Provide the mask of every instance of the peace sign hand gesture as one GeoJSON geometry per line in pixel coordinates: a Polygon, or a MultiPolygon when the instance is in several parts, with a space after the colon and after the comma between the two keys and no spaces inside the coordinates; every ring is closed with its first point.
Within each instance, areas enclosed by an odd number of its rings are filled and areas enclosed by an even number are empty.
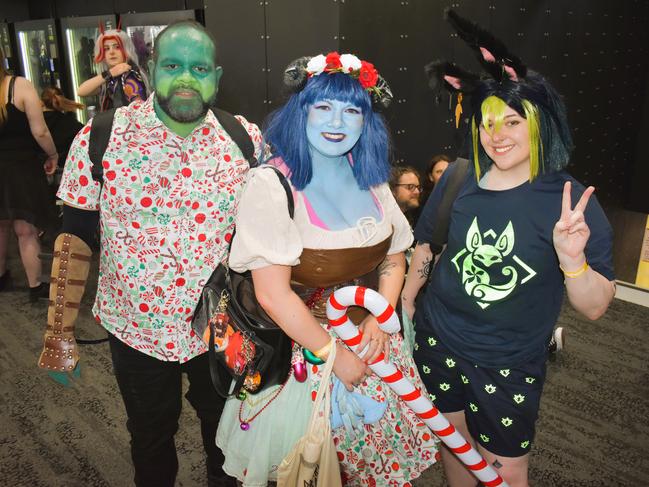
{"type": "Polygon", "coordinates": [[[576,206],[572,210],[571,195],[571,184],[569,181],[564,184],[562,199],[562,209],[560,217],[555,226],[553,232],[553,244],[561,265],[563,269],[570,271],[576,270],[585,263],[584,250],[590,236],[590,230],[585,220],[584,213],[590,197],[596,189],[590,185],[584,192],[576,206]]]}

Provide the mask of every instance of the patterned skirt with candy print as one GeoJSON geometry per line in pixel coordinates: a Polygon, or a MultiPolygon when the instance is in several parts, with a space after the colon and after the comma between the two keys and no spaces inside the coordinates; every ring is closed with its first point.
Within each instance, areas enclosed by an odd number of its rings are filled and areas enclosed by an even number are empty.
{"type": "MultiPolygon", "coordinates": [[[[276,479],[278,465],[306,430],[311,410],[320,382],[321,366],[308,364],[309,378],[303,383],[299,383],[291,376],[281,392],[277,394],[279,385],[255,395],[248,395],[244,400],[230,399],[226,403],[217,434],[216,442],[226,456],[224,470],[241,481],[245,487],[261,487],[276,479]],[[247,429],[241,429],[241,422],[249,423],[247,429]]],[[[331,431],[337,449],[344,486],[410,486],[411,482],[438,459],[438,441],[427,427],[379,377],[372,375],[354,390],[379,402],[387,401],[388,405],[381,419],[370,425],[363,425],[352,435],[342,426],[331,431]]],[[[401,336],[397,334],[390,338],[390,359],[415,386],[425,391],[412,357],[401,352],[404,348],[401,336]]],[[[329,326],[322,324],[331,333],[329,326]]]]}

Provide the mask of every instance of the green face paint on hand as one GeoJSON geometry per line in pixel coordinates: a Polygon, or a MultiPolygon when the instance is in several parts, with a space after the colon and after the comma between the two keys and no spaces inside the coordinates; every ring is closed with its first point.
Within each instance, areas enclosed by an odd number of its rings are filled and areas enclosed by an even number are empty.
{"type": "Polygon", "coordinates": [[[215,63],[215,48],[210,38],[199,30],[186,26],[180,26],[165,33],[158,41],[157,49],[158,55],[154,65],[151,61],[155,94],[154,106],[157,114],[164,124],[177,134],[183,137],[188,136],[196,126],[200,124],[214,100],[218,91],[218,85],[223,69],[215,63]]]}

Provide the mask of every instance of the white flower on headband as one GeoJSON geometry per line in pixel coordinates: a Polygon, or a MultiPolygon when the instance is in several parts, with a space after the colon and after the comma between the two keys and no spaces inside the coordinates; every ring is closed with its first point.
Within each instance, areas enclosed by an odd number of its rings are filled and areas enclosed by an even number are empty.
{"type": "Polygon", "coordinates": [[[314,57],[309,60],[306,67],[306,71],[311,75],[318,75],[322,73],[327,65],[326,58],[324,55],[320,54],[320,55],[314,57]]]}
{"type": "Polygon", "coordinates": [[[361,66],[361,60],[352,54],[342,54],[340,57],[341,64],[344,72],[349,72],[353,71],[360,70],[361,66]]]}

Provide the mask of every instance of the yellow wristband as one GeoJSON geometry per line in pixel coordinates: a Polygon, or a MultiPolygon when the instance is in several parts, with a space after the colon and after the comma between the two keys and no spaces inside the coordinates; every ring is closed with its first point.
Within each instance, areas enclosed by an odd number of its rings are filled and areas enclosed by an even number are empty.
{"type": "Polygon", "coordinates": [[[565,277],[570,278],[576,278],[586,272],[589,267],[588,263],[586,260],[584,263],[578,270],[574,271],[567,271],[560,266],[560,268],[562,271],[565,277]]]}
{"type": "Polygon", "coordinates": [[[316,357],[322,360],[326,360],[328,356],[333,342],[329,341],[326,345],[321,348],[313,353],[316,357]]]}

